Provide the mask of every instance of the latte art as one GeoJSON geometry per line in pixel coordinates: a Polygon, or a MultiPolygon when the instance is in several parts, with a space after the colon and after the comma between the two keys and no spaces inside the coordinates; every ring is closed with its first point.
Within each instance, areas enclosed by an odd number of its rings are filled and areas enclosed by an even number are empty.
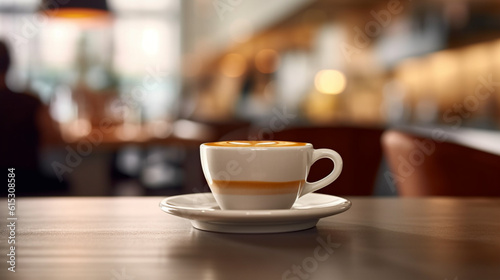
{"type": "Polygon", "coordinates": [[[305,146],[308,144],[306,143],[299,142],[281,141],[249,141],[243,140],[245,141],[236,140],[238,141],[222,141],[218,142],[206,143],[205,145],[209,146],[230,147],[288,147],[301,146],[305,146]]]}

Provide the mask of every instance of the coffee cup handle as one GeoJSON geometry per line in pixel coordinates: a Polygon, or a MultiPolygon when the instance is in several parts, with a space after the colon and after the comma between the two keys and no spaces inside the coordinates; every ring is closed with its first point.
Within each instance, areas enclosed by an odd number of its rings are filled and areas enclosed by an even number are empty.
{"type": "Polygon", "coordinates": [[[322,179],[311,183],[306,181],[304,186],[299,196],[300,197],[304,195],[318,190],[328,185],[336,180],[339,176],[342,170],[343,165],[343,161],[340,155],[336,151],[328,149],[317,149],[313,150],[311,162],[309,166],[309,170],[317,160],[325,158],[332,160],[334,164],[334,168],[331,173],[322,179]]]}

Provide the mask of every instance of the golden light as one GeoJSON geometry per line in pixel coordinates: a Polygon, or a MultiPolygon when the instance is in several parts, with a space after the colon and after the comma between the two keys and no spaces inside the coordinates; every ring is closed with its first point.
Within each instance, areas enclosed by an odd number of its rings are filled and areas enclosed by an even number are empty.
{"type": "Polygon", "coordinates": [[[272,73],[276,71],[279,65],[279,55],[275,50],[271,49],[264,49],[260,51],[256,54],[255,61],[255,65],[258,71],[268,74],[268,73],[272,73]]]}
{"type": "Polygon", "coordinates": [[[344,91],[346,84],[346,79],[345,75],[341,72],[337,70],[333,70],[322,70],[317,73],[315,77],[315,86],[318,91],[325,94],[338,94],[344,91]]]}
{"type": "Polygon", "coordinates": [[[121,126],[117,127],[116,131],[115,129],[115,134],[118,139],[124,141],[133,141],[131,140],[139,141],[139,140],[141,133],[141,126],[138,124],[127,123],[123,123],[121,126]]]}
{"type": "Polygon", "coordinates": [[[92,126],[89,120],[83,118],[79,118],[67,123],[61,123],[60,125],[62,138],[68,142],[74,142],[80,139],[89,135],[92,130],[92,126]]]}
{"type": "Polygon", "coordinates": [[[101,10],[96,9],[84,8],[59,8],[61,9],[50,10],[45,12],[49,16],[58,18],[77,19],[85,19],[108,18],[111,16],[109,12],[101,10]]]}
{"type": "Polygon", "coordinates": [[[333,121],[339,113],[337,109],[339,101],[337,96],[324,94],[316,92],[312,92],[308,97],[304,107],[304,113],[312,122],[317,123],[327,123],[333,121]]]}
{"type": "Polygon", "coordinates": [[[220,70],[225,76],[230,77],[238,77],[242,75],[245,71],[247,67],[247,63],[245,59],[242,55],[234,53],[230,53],[225,56],[222,60],[220,66],[220,70]]]}
{"type": "Polygon", "coordinates": [[[112,22],[112,15],[107,11],[97,9],[81,8],[58,8],[60,9],[40,11],[47,16],[49,20],[63,20],[66,24],[70,23],[75,24],[80,28],[86,29],[99,28],[105,26],[109,26],[112,22]]]}
{"type": "MultiPolygon", "coordinates": [[[[428,93],[431,92],[433,96],[431,98],[445,102],[460,92],[463,88],[463,83],[462,85],[460,75],[462,58],[454,51],[440,51],[428,57],[425,66],[421,69],[422,73],[421,75],[426,79],[421,82],[420,88],[424,89],[423,91],[428,93]],[[426,88],[422,86],[426,84],[426,88]]],[[[475,78],[473,82],[476,82],[475,78]]]]}
{"type": "Polygon", "coordinates": [[[426,65],[425,65],[423,60],[414,58],[410,58],[405,60],[398,65],[395,70],[396,76],[408,87],[418,87],[416,86],[421,85],[426,82],[423,80],[422,69],[424,69],[426,65]]]}

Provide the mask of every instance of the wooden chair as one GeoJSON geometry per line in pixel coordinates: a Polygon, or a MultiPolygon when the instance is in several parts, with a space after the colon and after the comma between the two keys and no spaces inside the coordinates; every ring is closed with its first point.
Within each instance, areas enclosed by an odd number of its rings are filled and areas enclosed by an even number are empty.
{"type": "Polygon", "coordinates": [[[390,168],[390,173],[384,174],[387,179],[395,182],[399,195],[404,196],[500,196],[500,156],[494,154],[481,151],[463,145],[435,140],[431,137],[422,137],[393,130],[384,133],[382,137],[382,146],[390,168]]]}

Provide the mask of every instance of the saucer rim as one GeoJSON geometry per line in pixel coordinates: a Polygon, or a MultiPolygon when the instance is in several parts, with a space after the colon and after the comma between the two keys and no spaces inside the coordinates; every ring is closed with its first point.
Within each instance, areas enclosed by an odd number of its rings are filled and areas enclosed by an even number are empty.
{"type": "Polygon", "coordinates": [[[190,197],[210,195],[213,200],[213,194],[209,192],[200,193],[185,194],[167,197],[161,200],[159,204],[160,209],[169,214],[196,221],[203,221],[241,223],[245,223],[256,222],[260,223],[282,221],[280,222],[307,220],[314,219],[318,219],[337,214],[347,211],[352,205],[351,201],[344,198],[332,195],[316,193],[307,194],[308,197],[314,196],[327,197],[332,200],[339,200],[335,204],[323,206],[319,205],[316,207],[305,209],[281,209],[259,210],[225,210],[209,208],[201,208],[181,207],[167,203],[171,200],[174,200],[180,197],[190,197]]]}

